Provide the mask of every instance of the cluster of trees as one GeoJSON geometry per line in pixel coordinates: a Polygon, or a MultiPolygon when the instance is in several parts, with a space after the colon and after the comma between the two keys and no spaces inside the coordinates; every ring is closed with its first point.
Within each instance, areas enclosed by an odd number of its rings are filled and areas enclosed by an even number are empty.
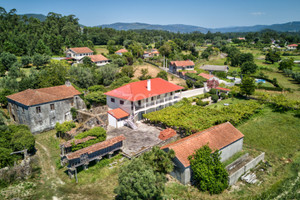
{"type": "Polygon", "coordinates": [[[173,171],[174,166],[171,159],[175,157],[174,151],[172,150],[167,153],[158,147],[154,147],[150,152],[144,153],[141,157],[133,159],[128,165],[122,166],[121,170],[119,174],[119,184],[115,191],[117,195],[116,199],[161,199],[165,189],[166,177],[165,178],[166,173],[173,171]]]}
{"type": "Polygon", "coordinates": [[[11,155],[12,151],[13,152],[19,151],[27,149],[29,153],[34,151],[35,149],[35,139],[29,129],[26,125],[6,125],[0,120],[0,133],[1,131],[0,138],[0,168],[2,168],[8,166],[13,165],[14,161],[18,161],[17,160],[22,158],[22,155],[18,154],[15,154],[11,155]]]}

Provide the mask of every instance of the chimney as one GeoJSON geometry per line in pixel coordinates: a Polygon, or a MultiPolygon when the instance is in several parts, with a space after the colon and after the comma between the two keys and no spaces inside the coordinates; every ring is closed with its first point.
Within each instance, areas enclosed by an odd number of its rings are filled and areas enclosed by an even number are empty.
{"type": "Polygon", "coordinates": [[[71,86],[71,84],[69,80],[67,80],[66,82],[65,80],[65,84],[67,87],[71,86]]]}
{"type": "Polygon", "coordinates": [[[151,91],[151,79],[148,79],[147,82],[147,90],[150,91],[151,91]]]}

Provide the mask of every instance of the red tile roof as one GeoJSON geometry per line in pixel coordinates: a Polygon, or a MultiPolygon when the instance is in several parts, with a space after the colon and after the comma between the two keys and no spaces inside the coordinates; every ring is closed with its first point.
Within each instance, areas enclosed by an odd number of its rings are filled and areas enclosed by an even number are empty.
{"type": "Polygon", "coordinates": [[[66,148],[71,147],[74,142],[74,145],[80,144],[93,139],[96,139],[96,137],[92,136],[87,136],[87,137],[80,139],[70,140],[66,142],[61,144],[61,146],[64,146],[66,148]]]}
{"type": "Polygon", "coordinates": [[[110,60],[104,56],[100,54],[96,55],[91,55],[87,57],[90,57],[92,62],[106,61],[110,60]]]}
{"type": "Polygon", "coordinates": [[[213,151],[218,149],[219,150],[244,137],[244,135],[230,123],[227,122],[222,124],[215,126],[205,130],[194,134],[164,146],[160,149],[170,148],[168,149],[173,149],[178,160],[186,167],[190,166],[190,161],[189,163],[188,157],[203,146],[207,144],[213,151]]]}
{"type": "Polygon", "coordinates": [[[181,74],[184,75],[187,73],[197,73],[197,71],[193,70],[189,70],[191,71],[182,71],[181,74]]]}
{"type": "Polygon", "coordinates": [[[160,132],[159,139],[164,140],[166,140],[172,137],[176,136],[176,132],[175,130],[171,128],[168,128],[160,132]]]}
{"type": "Polygon", "coordinates": [[[203,73],[201,73],[197,76],[202,76],[203,78],[208,79],[214,78],[214,76],[209,74],[203,73]]]}
{"type": "Polygon", "coordinates": [[[108,92],[104,94],[110,96],[111,96],[131,101],[136,101],[154,96],[171,92],[183,89],[183,87],[174,84],[160,78],[153,78],[155,79],[150,79],[151,83],[151,89],[149,92],[147,89],[147,80],[140,81],[127,84],[123,86],[108,92]]]}
{"type": "Polygon", "coordinates": [[[81,93],[72,86],[62,85],[60,86],[56,86],[47,88],[35,89],[28,89],[24,91],[7,96],[7,98],[20,103],[24,105],[29,106],[45,103],[64,99],[72,98],[76,95],[80,95],[81,93]]]}
{"type": "Polygon", "coordinates": [[[299,45],[297,44],[292,44],[287,46],[291,47],[297,47],[299,45]]]}
{"type": "Polygon", "coordinates": [[[116,53],[125,53],[129,51],[125,49],[121,49],[115,52],[116,53]]]}
{"type": "Polygon", "coordinates": [[[231,91],[231,90],[227,88],[217,87],[214,89],[225,91],[231,91]]]}
{"type": "Polygon", "coordinates": [[[126,139],[124,135],[120,135],[120,136],[115,137],[99,143],[97,143],[88,147],[84,148],[74,152],[70,153],[66,155],[67,159],[70,160],[78,158],[83,154],[90,154],[92,153],[108,147],[113,145],[126,139]]]}
{"type": "Polygon", "coordinates": [[[117,119],[119,119],[129,116],[129,113],[128,113],[122,109],[121,108],[117,108],[112,110],[107,111],[107,112],[117,119]]]}
{"type": "Polygon", "coordinates": [[[171,65],[175,66],[179,67],[177,66],[183,67],[190,66],[194,66],[195,65],[193,61],[187,60],[185,61],[171,61],[171,65]]]}
{"type": "Polygon", "coordinates": [[[70,50],[71,50],[77,54],[88,53],[93,53],[93,52],[90,48],[86,47],[78,47],[74,48],[70,48],[70,50]]]}

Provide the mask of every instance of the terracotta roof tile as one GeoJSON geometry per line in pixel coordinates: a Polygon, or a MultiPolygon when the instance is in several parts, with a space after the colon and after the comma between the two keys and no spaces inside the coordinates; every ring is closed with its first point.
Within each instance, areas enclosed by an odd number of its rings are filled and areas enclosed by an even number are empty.
{"type": "Polygon", "coordinates": [[[164,140],[166,140],[172,137],[176,136],[176,131],[174,129],[170,128],[169,128],[167,129],[166,129],[160,132],[159,139],[164,140]]]}
{"type": "Polygon", "coordinates": [[[193,61],[187,60],[185,61],[171,61],[171,65],[178,66],[176,67],[181,66],[179,67],[194,66],[195,65],[193,61]]]}
{"type": "Polygon", "coordinates": [[[72,86],[62,85],[60,86],[56,86],[47,88],[33,89],[28,89],[24,91],[7,96],[7,98],[20,103],[24,105],[29,106],[45,103],[64,99],[72,98],[76,95],[80,95],[81,93],[72,86]]]}
{"type": "Polygon", "coordinates": [[[222,124],[215,126],[205,130],[194,134],[164,146],[160,148],[163,149],[168,148],[174,150],[176,156],[181,163],[186,167],[190,166],[190,161],[189,163],[188,157],[203,146],[207,144],[213,151],[217,149],[219,150],[244,137],[244,135],[230,123],[227,122],[222,124]]]}
{"type": "Polygon", "coordinates": [[[299,45],[297,44],[292,44],[287,46],[291,47],[297,47],[299,45]]]}
{"type": "Polygon", "coordinates": [[[86,47],[78,47],[74,48],[70,48],[70,50],[71,50],[77,54],[84,53],[93,53],[93,52],[90,48],[86,47]]]}
{"type": "Polygon", "coordinates": [[[115,52],[116,53],[125,53],[129,51],[125,49],[121,49],[115,52]]]}
{"type": "Polygon", "coordinates": [[[80,139],[78,139],[70,140],[60,145],[63,146],[66,148],[71,147],[73,142],[75,145],[80,144],[93,139],[96,139],[96,137],[92,136],[87,136],[87,137],[80,139]]]}
{"type": "Polygon", "coordinates": [[[214,89],[225,91],[231,91],[231,90],[227,88],[217,87],[214,89]]]}
{"type": "Polygon", "coordinates": [[[210,79],[215,77],[214,76],[209,74],[203,73],[201,73],[197,76],[200,76],[206,79],[210,79]]]}
{"type": "Polygon", "coordinates": [[[90,57],[92,62],[106,61],[110,60],[104,56],[100,54],[96,55],[91,55],[87,57],[90,57]]]}
{"type": "Polygon", "coordinates": [[[108,147],[113,145],[121,141],[125,140],[125,136],[124,135],[120,135],[115,137],[96,144],[90,146],[79,150],[68,154],[66,156],[68,160],[70,160],[78,158],[83,154],[90,154],[92,153],[108,147]]]}
{"type": "Polygon", "coordinates": [[[154,96],[171,92],[183,89],[183,87],[174,84],[160,78],[153,78],[155,79],[150,79],[151,83],[151,89],[149,92],[147,89],[147,80],[140,81],[127,84],[123,86],[108,92],[104,94],[110,96],[132,101],[136,101],[154,96]]]}
{"type": "Polygon", "coordinates": [[[120,108],[118,108],[111,110],[107,111],[107,112],[117,119],[119,119],[129,116],[129,113],[128,113],[120,108]]]}
{"type": "Polygon", "coordinates": [[[184,75],[187,73],[197,73],[197,71],[193,70],[189,70],[191,71],[182,71],[181,74],[184,75]]]}

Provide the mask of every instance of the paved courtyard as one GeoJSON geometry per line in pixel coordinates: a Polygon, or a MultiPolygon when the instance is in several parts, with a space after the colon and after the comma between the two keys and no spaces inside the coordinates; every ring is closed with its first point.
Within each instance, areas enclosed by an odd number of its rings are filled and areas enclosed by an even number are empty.
{"type": "Polygon", "coordinates": [[[110,127],[108,127],[107,134],[107,139],[123,134],[126,138],[123,145],[123,152],[129,156],[133,156],[137,154],[141,151],[150,147],[154,146],[158,144],[162,141],[158,137],[160,133],[160,130],[155,127],[139,122],[137,122],[138,129],[134,130],[126,126],[117,129],[110,127]]]}

